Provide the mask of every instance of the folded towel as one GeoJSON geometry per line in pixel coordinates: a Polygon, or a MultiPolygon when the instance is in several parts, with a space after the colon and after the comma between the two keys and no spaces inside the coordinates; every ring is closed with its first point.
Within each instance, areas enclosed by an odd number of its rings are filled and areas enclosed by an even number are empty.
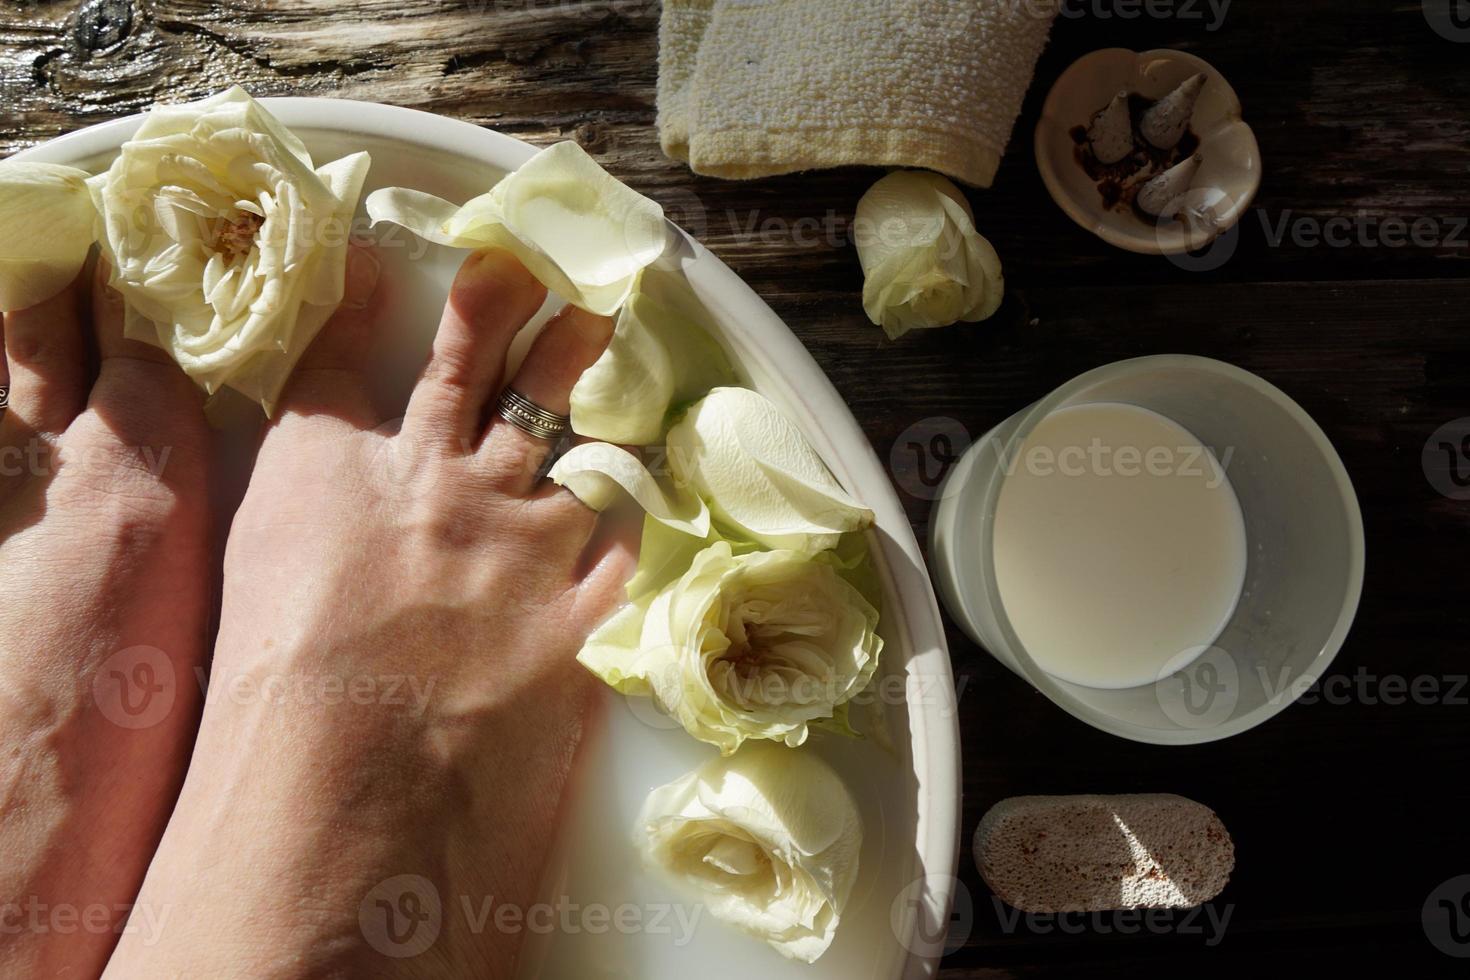
{"type": "Polygon", "coordinates": [[[990,186],[1058,7],[1048,0],[664,0],[661,25],[658,124],[664,152],[703,174],[729,178],[746,178],[851,164],[892,165],[933,169],[975,186],[990,186]]]}

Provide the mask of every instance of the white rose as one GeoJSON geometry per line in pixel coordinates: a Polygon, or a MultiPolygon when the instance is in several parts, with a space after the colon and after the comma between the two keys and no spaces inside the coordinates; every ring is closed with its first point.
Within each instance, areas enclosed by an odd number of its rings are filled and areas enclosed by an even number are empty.
{"type": "Polygon", "coordinates": [[[729,543],[720,540],[687,558],[699,541],[671,530],[665,536],[645,534],[638,578],[629,587],[633,601],[590,637],[578,660],[616,689],[628,695],[650,695],[694,737],[732,754],[747,739],[781,741],[793,747],[805,743],[812,725],[829,725],[846,731],[846,703],[866,688],[876,668],[883,641],[875,632],[880,613],[840,573],[828,554],[815,558],[794,551],[766,551],[735,555],[729,543]]]}
{"type": "Polygon", "coordinates": [[[603,316],[615,313],[632,294],[642,270],[662,254],[668,233],[661,206],[613,178],[575,143],[565,141],[541,151],[486,193],[459,206],[420,191],[396,187],[379,190],[368,197],[367,209],[372,220],[395,223],[434,243],[462,248],[500,247],[514,253],[537,279],[568,302],[603,316]]]}
{"type": "Polygon", "coordinates": [[[859,201],[856,211],[856,245],[864,274],[863,307],[872,322],[882,326],[891,339],[914,329],[940,327],[962,320],[973,323],[993,315],[1003,298],[1004,286],[999,258],[990,243],[976,231],[970,205],[952,182],[937,174],[920,171],[899,171],[880,179],[859,201]]]}
{"type": "Polygon", "coordinates": [[[788,958],[813,963],[829,948],[858,873],[863,828],[857,805],[839,777],[813,753],[754,744],[732,757],[712,760],[695,771],[652,792],[642,806],[634,839],[648,864],[667,873],[700,896],[715,917],[761,939],[788,958]]]}
{"type": "Polygon", "coordinates": [[[0,161],[0,311],[27,309],[61,292],[78,275],[96,238],[96,214],[86,183],[88,173],[74,168],[49,164],[0,161]]]}
{"type": "Polygon", "coordinates": [[[227,384],[261,403],[269,413],[293,366],[342,299],[350,225],[370,159],[358,152],[316,169],[303,143],[238,86],[199,103],[155,107],[106,172],[88,181],[103,222],[102,248],[112,267],[112,282],[126,302],[128,336],[161,345],[208,392],[227,384]]]}

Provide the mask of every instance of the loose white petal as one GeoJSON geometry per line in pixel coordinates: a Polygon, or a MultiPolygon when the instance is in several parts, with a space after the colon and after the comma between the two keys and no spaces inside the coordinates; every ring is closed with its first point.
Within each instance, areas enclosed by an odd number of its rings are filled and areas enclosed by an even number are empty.
{"type": "Polygon", "coordinates": [[[571,428],[580,435],[613,443],[646,445],[661,442],[676,409],[697,399],[714,387],[733,383],[735,379],[726,354],[701,323],[697,301],[691,302],[682,289],[652,270],[645,273],[640,288],[620,311],[611,343],[596,363],[583,374],[571,392],[571,428]]]}
{"type": "Polygon", "coordinates": [[[76,278],[97,235],[97,217],[86,183],[88,174],[75,168],[49,164],[0,161],[0,312],[26,309],[58,294],[76,278]]]}
{"type": "Polygon", "coordinates": [[[420,237],[440,245],[461,246],[461,236],[449,232],[449,224],[461,210],[458,206],[427,193],[406,188],[392,187],[374,191],[366,200],[367,215],[374,224],[385,221],[405,228],[420,237]]]}
{"type": "Polygon", "coordinates": [[[581,435],[614,443],[645,446],[658,441],[663,435],[665,419],[674,396],[676,366],[672,353],[650,324],[659,316],[652,302],[636,293],[619,313],[612,338],[599,360],[584,372],[574,387],[570,399],[573,430],[581,435]]]}
{"type": "Polygon", "coordinates": [[[607,443],[590,443],[574,447],[559,458],[548,474],[552,481],[567,488],[592,510],[604,511],[624,495],[630,497],[652,517],[686,534],[702,539],[711,532],[709,511],[704,502],[693,495],[662,487],[638,459],[625,450],[607,443]]]}
{"type": "Polygon", "coordinates": [[[514,253],[540,282],[572,304],[600,315],[612,315],[625,303],[637,285],[640,273],[663,253],[668,231],[661,206],[613,178],[575,143],[563,142],[541,151],[489,191],[457,208],[435,197],[401,188],[387,188],[368,196],[368,211],[373,220],[398,224],[433,242],[464,248],[502,248],[514,253]]]}

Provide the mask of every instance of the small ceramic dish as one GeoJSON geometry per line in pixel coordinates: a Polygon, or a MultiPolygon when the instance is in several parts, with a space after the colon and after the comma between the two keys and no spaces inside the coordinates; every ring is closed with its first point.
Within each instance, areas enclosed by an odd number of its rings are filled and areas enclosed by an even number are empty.
{"type": "Polygon", "coordinates": [[[1073,63],[1056,81],[1046,99],[1034,136],[1037,166],[1052,198],[1075,222],[1114,246],[1144,254],[1176,254],[1201,249],[1235,224],[1253,201],[1261,180],[1260,153],[1253,131],[1242,119],[1240,102],[1231,86],[1215,68],[1192,54],[1164,48],[1138,53],[1121,47],[1093,51],[1073,63]],[[1128,203],[1109,202],[1099,184],[1082,165],[1086,126],[1117,92],[1125,90],[1148,101],[1158,100],[1197,72],[1207,76],[1190,121],[1201,163],[1183,202],[1188,221],[1175,216],[1153,220],[1128,203]]]}

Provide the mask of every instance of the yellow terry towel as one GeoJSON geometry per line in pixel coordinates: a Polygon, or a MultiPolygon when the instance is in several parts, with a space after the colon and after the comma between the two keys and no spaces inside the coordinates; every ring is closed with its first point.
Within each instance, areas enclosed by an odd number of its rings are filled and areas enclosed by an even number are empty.
{"type": "Polygon", "coordinates": [[[932,169],[976,186],[990,186],[1058,7],[1052,0],[664,0],[661,25],[658,123],[663,150],[699,173],[728,178],[746,178],[851,164],[894,165],[932,169]]]}

